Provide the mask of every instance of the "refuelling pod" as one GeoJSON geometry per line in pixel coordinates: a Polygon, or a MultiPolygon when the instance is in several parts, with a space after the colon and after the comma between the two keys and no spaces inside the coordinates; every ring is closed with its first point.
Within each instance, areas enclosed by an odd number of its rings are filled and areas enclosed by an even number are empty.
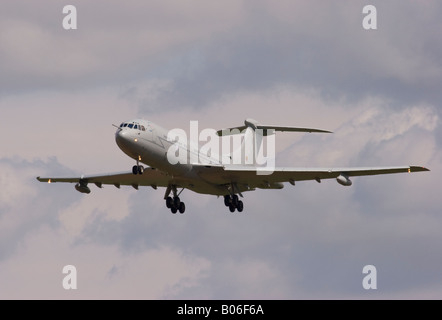
{"type": "Polygon", "coordinates": [[[88,194],[92,191],[90,189],[87,185],[87,182],[79,180],[81,181],[75,185],[75,188],[78,192],[88,194]]]}
{"type": "Polygon", "coordinates": [[[341,173],[336,179],[338,183],[344,186],[350,186],[352,185],[352,181],[348,178],[349,177],[341,173]]]}
{"type": "Polygon", "coordinates": [[[257,188],[264,189],[283,189],[284,187],[283,183],[279,182],[276,182],[270,183],[266,181],[264,181],[264,182],[258,185],[257,188]]]}

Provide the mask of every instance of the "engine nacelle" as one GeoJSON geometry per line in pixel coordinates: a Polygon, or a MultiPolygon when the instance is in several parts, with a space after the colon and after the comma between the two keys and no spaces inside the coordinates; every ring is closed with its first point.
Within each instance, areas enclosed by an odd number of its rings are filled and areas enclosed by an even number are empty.
{"type": "Polygon", "coordinates": [[[338,183],[344,186],[351,186],[352,184],[352,182],[346,175],[340,174],[336,179],[338,183]]]}
{"type": "Polygon", "coordinates": [[[89,187],[86,185],[88,184],[78,183],[75,185],[75,189],[81,193],[89,194],[91,191],[89,187]]]}

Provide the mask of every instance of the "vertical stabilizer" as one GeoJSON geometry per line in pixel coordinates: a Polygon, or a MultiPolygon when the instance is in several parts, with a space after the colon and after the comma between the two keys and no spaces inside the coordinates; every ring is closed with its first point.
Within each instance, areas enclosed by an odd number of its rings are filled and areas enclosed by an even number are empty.
{"type": "MultiPolygon", "coordinates": [[[[232,136],[229,146],[233,144],[233,151],[228,158],[231,163],[228,164],[258,167],[266,164],[266,159],[263,158],[264,148],[263,149],[264,136],[273,135],[274,131],[272,130],[265,130],[258,128],[259,124],[256,120],[250,119],[246,119],[243,126],[218,131],[218,134],[222,136],[232,136]]],[[[273,150],[271,155],[274,156],[274,150],[273,150]]],[[[269,154],[269,147],[266,153],[269,154]]]]}

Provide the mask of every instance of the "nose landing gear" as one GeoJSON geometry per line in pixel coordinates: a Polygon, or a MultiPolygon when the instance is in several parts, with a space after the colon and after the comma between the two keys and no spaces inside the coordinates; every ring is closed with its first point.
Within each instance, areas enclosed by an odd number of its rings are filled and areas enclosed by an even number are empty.
{"type": "Polygon", "coordinates": [[[134,175],[138,175],[136,174],[142,175],[144,171],[144,167],[139,164],[139,163],[141,159],[140,155],[137,160],[137,164],[136,165],[132,167],[132,172],[134,175]]]}
{"type": "Polygon", "coordinates": [[[139,174],[142,175],[144,171],[144,167],[139,165],[135,165],[134,167],[133,165],[132,172],[135,175],[139,174]]]}

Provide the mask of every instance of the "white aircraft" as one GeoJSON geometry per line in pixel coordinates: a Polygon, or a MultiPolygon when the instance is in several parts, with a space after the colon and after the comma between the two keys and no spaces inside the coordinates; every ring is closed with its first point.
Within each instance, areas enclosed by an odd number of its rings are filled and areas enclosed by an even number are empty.
{"type": "MultiPolygon", "coordinates": [[[[168,136],[169,131],[149,121],[138,119],[122,123],[118,128],[116,134],[116,143],[123,152],[137,162],[130,172],[62,178],[36,178],[41,182],[54,183],[59,182],[76,183],[75,188],[79,192],[89,194],[91,191],[87,184],[93,183],[100,188],[104,185],[113,185],[118,188],[122,185],[131,186],[137,190],[141,186],[149,186],[156,190],[159,186],[167,188],[164,195],[167,207],[174,213],[178,212],[185,213],[185,204],[180,200],[179,196],[184,189],[189,189],[197,193],[224,196],[224,203],[231,212],[237,211],[242,213],[244,206],[238,195],[243,199],[243,192],[258,189],[283,189],[285,181],[295,186],[295,181],[315,180],[319,182],[324,179],[336,179],[341,185],[348,186],[352,184],[350,177],[384,174],[430,171],[423,167],[413,166],[343,168],[310,168],[276,167],[269,170],[265,167],[258,167],[255,159],[251,163],[230,164],[232,158],[238,150],[220,157],[200,153],[201,150],[193,148],[184,144],[179,144],[168,136]],[[168,152],[172,146],[175,150],[184,149],[189,160],[189,155],[198,154],[198,158],[204,158],[204,163],[186,162],[172,164],[168,156],[168,152]],[[140,163],[148,165],[145,169],[140,163]]],[[[331,133],[329,131],[307,128],[287,127],[263,125],[252,119],[246,119],[243,126],[216,131],[219,136],[230,135],[242,132],[243,138],[241,145],[242,161],[249,156],[253,158],[253,152],[262,147],[263,136],[271,136],[277,131],[331,133]],[[249,151],[246,147],[246,143],[251,137],[255,143],[255,149],[249,151]]]]}

